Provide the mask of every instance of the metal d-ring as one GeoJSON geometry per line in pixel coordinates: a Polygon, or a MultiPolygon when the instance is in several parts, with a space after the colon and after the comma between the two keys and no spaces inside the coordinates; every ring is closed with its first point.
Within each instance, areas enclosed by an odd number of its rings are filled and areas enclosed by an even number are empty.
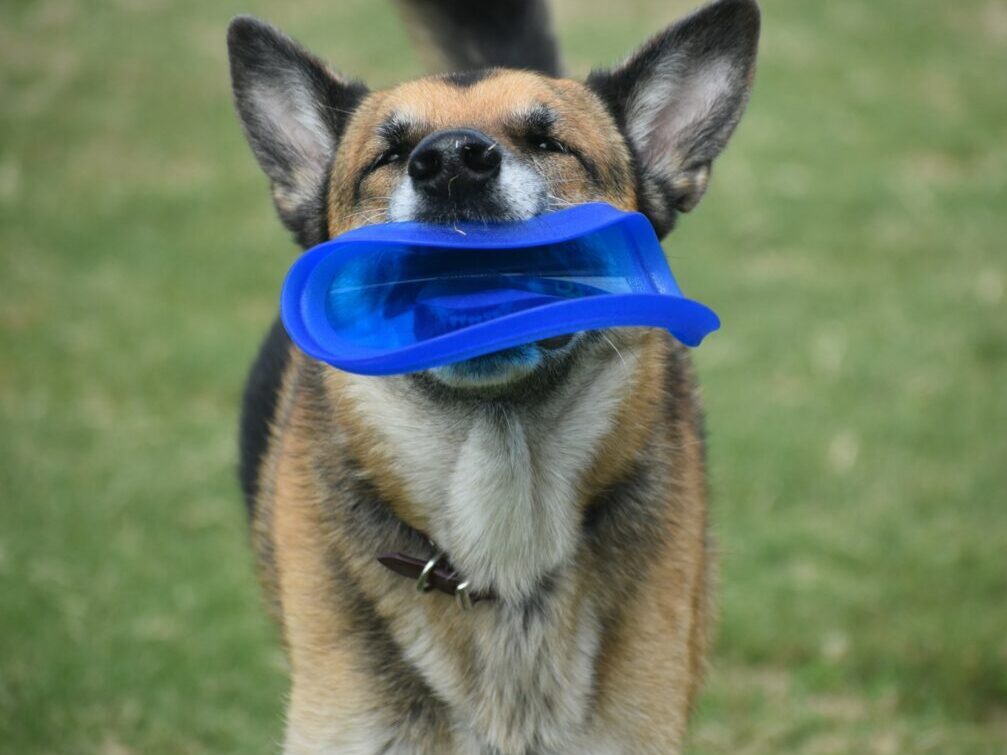
{"type": "Polygon", "coordinates": [[[424,593],[432,589],[429,583],[430,575],[443,557],[443,553],[437,553],[426,563],[416,581],[416,588],[417,592],[424,593]]]}
{"type": "Polygon", "coordinates": [[[469,589],[470,584],[468,580],[462,582],[456,587],[455,594],[456,601],[462,610],[467,611],[473,607],[473,603],[469,589]]]}

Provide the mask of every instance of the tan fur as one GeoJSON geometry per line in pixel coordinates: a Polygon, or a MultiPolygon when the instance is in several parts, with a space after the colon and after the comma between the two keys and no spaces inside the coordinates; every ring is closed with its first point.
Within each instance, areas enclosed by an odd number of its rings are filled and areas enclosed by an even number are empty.
{"type": "Polygon", "coordinates": [[[352,729],[355,720],[359,719],[373,703],[369,698],[369,679],[354,669],[352,650],[340,640],[346,633],[345,617],[339,609],[339,591],[326,566],[326,533],[318,520],[318,504],[310,485],[310,477],[302,465],[305,455],[304,445],[310,442],[310,435],[297,432],[299,413],[295,412],[293,430],[284,436],[278,456],[276,500],[283,503],[274,510],[272,533],[275,545],[279,602],[283,611],[285,637],[293,679],[288,719],[292,728],[321,744],[329,733],[352,729]]]}

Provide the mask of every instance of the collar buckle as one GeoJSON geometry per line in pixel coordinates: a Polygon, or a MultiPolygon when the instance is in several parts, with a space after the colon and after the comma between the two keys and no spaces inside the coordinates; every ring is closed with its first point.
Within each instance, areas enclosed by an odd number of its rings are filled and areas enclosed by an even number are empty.
{"type": "Polygon", "coordinates": [[[425,563],[416,580],[415,587],[417,592],[425,593],[434,588],[430,583],[430,576],[444,558],[444,553],[437,553],[425,563]]]}

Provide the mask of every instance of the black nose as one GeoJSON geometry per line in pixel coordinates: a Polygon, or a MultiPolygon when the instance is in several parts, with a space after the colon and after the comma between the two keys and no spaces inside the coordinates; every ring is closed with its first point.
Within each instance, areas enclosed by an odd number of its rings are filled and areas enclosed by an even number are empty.
{"type": "Polygon", "coordinates": [[[500,147],[486,135],[473,129],[455,129],[432,133],[425,138],[413,149],[408,166],[408,172],[416,188],[426,194],[440,198],[463,199],[465,193],[480,189],[499,174],[501,161],[500,147]]]}

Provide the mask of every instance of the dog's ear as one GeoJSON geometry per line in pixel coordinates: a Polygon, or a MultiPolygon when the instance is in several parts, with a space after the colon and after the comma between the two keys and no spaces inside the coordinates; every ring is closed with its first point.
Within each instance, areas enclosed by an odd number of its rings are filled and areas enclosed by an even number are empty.
{"type": "Polygon", "coordinates": [[[273,197],[281,219],[305,248],[326,239],[325,206],[326,176],[340,137],[350,116],[367,92],[363,85],[343,79],[293,41],[271,26],[251,17],[243,16],[233,19],[227,31],[233,94],[243,128],[254,153],[271,182],[273,197]]]}
{"type": "Polygon", "coordinates": [[[648,214],[661,236],[670,230],[678,211],[689,212],[703,196],[713,159],[721,152],[745,109],[753,79],[760,24],[760,12],[755,0],[716,0],[658,34],[618,67],[591,73],[587,84],[607,103],[633,151],[641,179],[641,209],[648,214]]]}

